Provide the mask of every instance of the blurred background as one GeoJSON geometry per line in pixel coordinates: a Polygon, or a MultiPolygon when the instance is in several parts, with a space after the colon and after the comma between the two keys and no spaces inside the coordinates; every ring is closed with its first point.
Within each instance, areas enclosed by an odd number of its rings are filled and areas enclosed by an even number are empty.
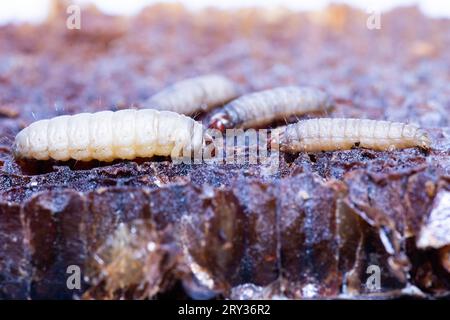
{"type": "MultiPolygon", "coordinates": [[[[146,0],[132,0],[128,1],[118,0],[79,0],[70,2],[83,4],[92,3],[106,13],[113,14],[130,15],[138,13],[142,8],[148,5],[162,2],[169,3],[180,3],[191,9],[199,9],[210,6],[222,8],[248,7],[259,6],[263,7],[280,6],[292,9],[305,10],[319,10],[331,3],[344,3],[365,10],[370,9],[385,10],[389,10],[395,7],[415,5],[419,6],[424,13],[433,17],[450,17],[450,2],[439,0],[371,0],[367,1],[349,0],[337,0],[333,1],[327,0],[305,1],[279,0],[229,0],[225,1],[203,0],[180,0],[176,1],[146,0]]],[[[52,0],[17,0],[13,1],[3,1],[0,5],[0,23],[17,22],[23,21],[34,22],[41,22],[46,16],[52,0]]]]}
{"type": "MultiPolygon", "coordinates": [[[[338,101],[333,116],[369,118],[411,122],[427,127],[443,127],[449,124],[450,97],[448,52],[450,47],[450,2],[437,0],[419,1],[404,0],[388,1],[346,1],[230,0],[226,1],[198,0],[193,1],[117,0],[16,0],[0,2],[0,105],[6,106],[9,113],[13,107],[25,122],[62,114],[147,106],[147,100],[156,92],[181,79],[209,73],[220,73],[237,82],[246,93],[284,85],[309,85],[324,89],[338,101]],[[82,5],[79,28],[68,28],[69,15],[66,10],[73,2],[82,5]],[[377,21],[375,16],[380,16],[379,27],[374,27],[377,21]]],[[[18,121],[9,123],[19,126],[18,121]]]]}

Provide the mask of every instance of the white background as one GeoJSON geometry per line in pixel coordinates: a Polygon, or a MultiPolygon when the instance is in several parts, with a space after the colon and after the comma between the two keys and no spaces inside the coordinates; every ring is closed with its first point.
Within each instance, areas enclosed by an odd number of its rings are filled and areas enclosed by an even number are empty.
{"type": "MultiPolygon", "coordinates": [[[[232,8],[246,6],[262,6],[266,7],[277,6],[282,6],[294,9],[307,10],[314,10],[322,8],[331,2],[334,3],[346,3],[360,8],[364,10],[370,9],[387,10],[393,7],[416,4],[428,15],[435,17],[450,17],[450,1],[446,0],[373,0],[366,1],[350,0],[337,0],[333,1],[325,0],[304,1],[300,0],[180,0],[176,1],[138,0],[75,0],[70,3],[84,3],[93,2],[101,9],[106,12],[112,14],[120,14],[131,15],[136,13],[143,7],[149,4],[160,2],[176,2],[181,3],[194,10],[208,6],[212,6],[224,8],[232,8]]],[[[0,0],[0,23],[17,22],[25,21],[32,22],[38,22],[43,20],[46,16],[51,0],[0,0]]]]}

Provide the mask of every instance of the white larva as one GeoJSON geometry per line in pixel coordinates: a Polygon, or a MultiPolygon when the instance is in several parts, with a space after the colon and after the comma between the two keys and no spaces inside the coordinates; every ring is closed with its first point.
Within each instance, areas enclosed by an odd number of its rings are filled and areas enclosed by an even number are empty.
{"type": "Polygon", "coordinates": [[[238,96],[238,88],[231,80],[223,76],[211,74],[187,79],[175,83],[149,98],[147,102],[147,107],[155,109],[172,111],[187,115],[192,115],[200,111],[208,111],[217,106],[222,105],[238,96]]]}
{"type": "Polygon", "coordinates": [[[293,115],[299,115],[312,112],[329,110],[332,106],[332,99],[323,91],[319,89],[311,87],[306,87],[286,86],[248,94],[230,102],[212,116],[209,127],[218,129],[224,131],[225,129],[238,127],[242,128],[259,127],[270,123],[276,120],[285,119],[293,115]]]}
{"type": "Polygon", "coordinates": [[[341,150],[350,149],[355,146],[383,151],[413,147],[420,147],[427,150],[430,146],[430,141],[426,133],[418,127],[414,125],[396,122],[362,119],[322,118],[316,119],[304,120],[287,126],[280,138],[280,150],[291,153],[304,152],[311,152],[341,150]]]}
{"type": "Polygon", "coordinates": [[[191,118],[173,112],[148,109],[128,109],[115,112],[111,111],[105,111],[94,113],[83,113],[71,116],[65,115],[46,120],[37,121],[22,130],[17,134],[13,148],[16,158],[31,158],[39,160],[46,160],[50,158],[63,161],[71,159],[86,161],[94,159],[102,161],[111,161],[115,159],[132,159],[136,157],[169,156],[173,158],[190,154],[199,150],[203,147],[203,126],[191,118]]]}

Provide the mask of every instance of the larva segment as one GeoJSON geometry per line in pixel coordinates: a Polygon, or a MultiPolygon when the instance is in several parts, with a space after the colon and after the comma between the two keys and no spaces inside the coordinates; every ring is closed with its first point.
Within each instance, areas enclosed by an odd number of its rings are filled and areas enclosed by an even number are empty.
{"type": "Polygon", "coordinates": [[[89,114],[85,113],[72,116],[62,116],[47,120],[38,121],[25,128],[17,134],[13,148],[15,156],[21,158],[32,158],[40,160],[52,159],[65,161],[71,158],[78,160],[87,161],[94,159],[104,161],[111,161],[115,159],[132,159],[136,157],[151,157],[155,155],[176,157],[183,156],[190,156],[192,152],[196,152],[203,147],[203,126],[191,118],[172,112],[147,109],[139,110],[129,109],[115,112],[107,111],[89,114]]]}
{"type": "MultiPolygon", "coordinates": [[[[134,159],[136,156],[137,146],[135,144],[135,132],[139,131],[137,124],[139,120],[143,121],[148,120],[145,115],[144,108],[140,113],[140,117],[136,117],[137,110],[131,109],[124,110],[121,110],[113,113],[112,120],[114,131],[113,129],[112,135],[114,143],[113,146],[115,158],[124,159],[134,159]]],[[[149,152],[149,156],[150,158],[153,154],[149,152]]],[[[153,142],[150,137],[149,142],[153,142]]],[[[154,136],[153,139],[157,139],[154,136]]]]}
{"type": "MultiPolygon", "coordinates": [[[[90,113],[81,113],[70,117],[70,121],[67,122],[67,134],[69,142],[69,153],[71,158],[78,160],[91,160],[90,151],[90,138],[89,131],[90,113]]],[[[31,155],[30,158],[34,158],[31,155]]]]}
{"type": "Polygon", "coordinates": [[[260,127],[269,124],[274,121],[287,118],[293,115],[299,115],[311,112],[329,110],[332,106],[332,101],[328,94],[318,88],[306,87],[286,86],[248,94],[230,102],[214,115],[211,119],[209,127],[218,129],[222,131],[229,128],[239,127],[243,128],[260,127]]]}
{"type": "Polygon", "coordinates": [[[192,115],[199,111],[208,111],[217,106],[222,105],[238,96],[239,92],[237,87],[232,81],[225,77],[218,75],[211,74],[183,80],[176,83],[164,89],[150,98],[147,102],[148,107],[159,110],[171,111],[187,115],[192,115]]]}
{"type": "Polygon", "coordinates": [[[300,121],[294,124],[288,125],[281,136],[280,143],[282,151],[294,153],[299,152],[311,152],[341,150],[350,149],[355,146],[358,146],[381,151],[414,147],[420,147],[428,150],[430,145],[430,141],[426,133],[416,126],[408,124],[394,122],[363,119],[343,119],[321,118],[300,121]]]}
{"type": "Polygon", "coordinates": [[[48,149],[49,157],[60,160],[67,160],[70,158],[69,153],[69,141],[66,128],[67,128],[68,119],[71,117],[67,116],[62,116],[57,119],[52,119],[48,122],[47,133],[48,145],[48,149]]]}
{"type": "Polygon", "coordinates": [[[91,157],[98,160],[103,161],[109,161],[115,158],[112,135],[113,130],[112,127],[112,119],[113,111],[104,111],[100,112],[91,114],[89,121],[89,131],[90,143],[89,148],[91,157]]]}

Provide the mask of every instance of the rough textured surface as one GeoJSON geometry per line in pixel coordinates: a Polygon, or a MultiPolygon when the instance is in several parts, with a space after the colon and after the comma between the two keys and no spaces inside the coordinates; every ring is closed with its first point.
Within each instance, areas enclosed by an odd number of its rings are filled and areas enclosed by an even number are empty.
{"type": "Polygon", "coordinates": [[[251,9],[229,12],[214,10],[192,13],[176,5],[153,6],[131,19],[104,16],[92,8],[83,10],[82,30],[65,29],[65,7],[57,4],[48,20],[40,25],[9,25],[0,27],[0,298],[140,298],[151,297],[238,298],[397,297],[401,295],[442,296],[450,294],[450,258],[448,198],[450,187],[450,96],[449,77],[450,21],[428,19],[413,7],[394,10],[383,15],[381,30],[367,30],[365,14],[344,6],[333,6],[319,13],[268,12],[251,9]],[[211,72],[222,73],[240,84],[245,93],[282,85],[314,85],[327,91],[338,103],[328,117],[364,117],[416,123],[425,128],[432,140],[432,149],[427,153],[416,148],[382,153],[363,149],[295,155],[280,154],[277,171],[270,171],[267,165],[175,165],[163,158],[107,163],[15,161],[10,150],[15,134],[32,120],[79,112],[144,106],[148,97],[176,80],[211,72]],[[67,266],[79,265],[84,275],[81,290],[67,290],[67,266]],[[381,290],[370,291],[366,284],[368,266],[375,264],[381,269],[381,290]]]}

